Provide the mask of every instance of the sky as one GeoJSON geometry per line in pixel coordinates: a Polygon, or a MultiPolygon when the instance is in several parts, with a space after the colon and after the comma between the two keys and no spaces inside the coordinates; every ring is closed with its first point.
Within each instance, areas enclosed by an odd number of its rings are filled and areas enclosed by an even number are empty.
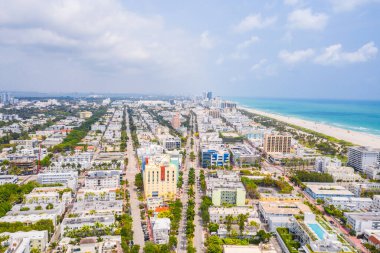
{"type": "Polygon", "coordinates": [[[354,99],[380,99],[380,62],[379,58],[380,36],[380,0],[233,0],[194,0],[190,1],[148,0],[0,0],[0,90],[14,91],[65,92],[130,93],[193,95],[209,90],[221,96],[354,99]]]}

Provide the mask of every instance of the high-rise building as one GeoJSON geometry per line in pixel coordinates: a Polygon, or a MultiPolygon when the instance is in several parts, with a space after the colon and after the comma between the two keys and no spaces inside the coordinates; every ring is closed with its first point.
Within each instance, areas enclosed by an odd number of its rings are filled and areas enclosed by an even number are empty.
{"type": "Polygon", "coordinates": [[[290,153],[291,141],[291,136],[286,134],[265,134],[264,137],[264,152],[267,153],[290,153]]]}
{"type": "Polygon", "coordinates": [[[210,92],[207,92],[207,99],[210,100],[212,99],[212,92],[208,91],[210,92]]]}
{"type": "Polygon", "coordinates": [[[347,165],[351,166],[357,170],[362,172],[367,166],[376,165],[374,164],[380,163],[380,150],[376,149],[372,149],[369,147],[358,146],[356,147],[349,147],[348,152],[348,160],[347,165]]]}
{"type": "Polygon", "coordinates": [[[176,129],[180,128],[181,125],[179,112],[176,112],[172,119],[171,124],[174,129],[176,129]]]}
{"type": "Polygon", "coordinates": [[[11,97],[9,93],[5,92],[3,93],[1,93],[0,102],[3,104],[10,104],[11,100],[11,97]]]}
{"type": "Polygon", "coordinates": [[[143,167],[142,171],[144,188],[145,198],[155,197],[162,197],[165,199],[173,199],[177,192],[178,166],[171,158],[168,154],[155,157],[147,158],[147,157],[143,159],[143,167]]]}

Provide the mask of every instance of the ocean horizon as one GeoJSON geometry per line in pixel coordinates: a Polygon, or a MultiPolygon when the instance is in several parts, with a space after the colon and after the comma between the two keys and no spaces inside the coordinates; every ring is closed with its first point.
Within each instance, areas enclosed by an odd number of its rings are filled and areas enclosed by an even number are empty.
{"type": "Polygon", "coordinates": [[[380,101],[372,100],[344,100],[322,99],[299,99],[277,98],[259,98],[227,97],[225,98],[235,102],[239,105],[245,107],[259,110],[270,113],[297,118],[325,124],[349,130],[367,133],[380,136],[380,101]]]}

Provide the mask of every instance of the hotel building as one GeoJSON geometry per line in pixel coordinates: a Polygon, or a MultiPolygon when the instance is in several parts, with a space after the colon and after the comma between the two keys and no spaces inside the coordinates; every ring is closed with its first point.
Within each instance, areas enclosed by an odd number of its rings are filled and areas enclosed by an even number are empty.
{"type": "Polygon", "coordinates": [[[171,159],[169,155],[163,155],[156,157],[148,158],[146,157],[143,161],[143,168],[142,172],[143,176],[144,192],[146,198],[155,197],[162,197],[165,199],[172,199],[175,197],[177,190],[178,168],[178,164],[171,159]]]}
{"type": "Polygon", "coordinates": [[[264,137],[264,152],[267,153],[290,153],[291,141],[291,137],[290,135],[274,134],[265,134],[264,137]]]}

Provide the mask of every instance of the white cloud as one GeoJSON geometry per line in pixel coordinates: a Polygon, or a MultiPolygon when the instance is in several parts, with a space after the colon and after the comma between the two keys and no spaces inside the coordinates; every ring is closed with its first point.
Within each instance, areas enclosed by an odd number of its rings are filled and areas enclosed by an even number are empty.
{"type": "MultiPolygon", "coordinates": [[[[154,76],[161,80],[176,80],[190,73],[196,73],[201,69],[200,52],[199,47],[196,42],[198,38],[192,37],[180,30],[167,27],[162,17],[155,15],[141,15],[126,9],[122,2],[117,0],[106,1],[100,0],[75,0],[55,1],[33,0],[26,1],[20,0],[1,1],[0,16],[0,45],[5,44],[20,48],[28,46],[23,52],[30,53],[37,52],[29,47],[35,47],[47,55],[52,53],[51,47],[55,47],[54,54],[61,53],[77,62],[83,63],[86,67],[101,66],[107,66],[119,73],[130,73],[129,69],[144,76],[148,75],[154,76]]],[[[207,47],[212,46],[207,33],[202,44],[207,47]]]]}
{"type": "Polygon", "coordinates": [[[314,54],[314,50],[312,49],[307,49],[303,50],[299,50],[291,52],[284,50],[279,53],[278,57],[284,62],[288,64],[295,64],[306,60],[311,58],[314,54]]]}
{"type": "Polygon", "coordinates": [[[254,64],[251,68],[251,71],[255,71],[260,69],[268,62],[267,59],[263,58],[265,59],[261,59],[258,63],[254,64]]]}
{"type": "Polygon", "coordinates": [[[353,52],[344,52],[342,49],[342,45],[338,44],[332,45],[324,49],[320,55],[315,58],[315,62],[322,65],[337,65],[349,63],[355,63],[366,62],[376,56],[378,52],[378,49],[373,42],[367,43],[357,50],[353,52]]]}
{"type": "Polygon", "coordinates": [[[15,30],[6,28],[0,28],[0,41],[5,44],[12,45],[44,45],[62,47],[73,47],[77,46],[79,42],[74,39],[72,39],[61,36],[55,32],[38,28],[31,28],[19,29],[15,30]]]}
{"type": "Polygon", "coordinates": [[[334,10],[337,11],[350,11],[355,9],[363,5],[373,3],[380,3],[380,0],[330,0],[334,10]]]}
{"type": "Polygon", "coordinates": [[[313,13],[311,9],[307,8],[308,9],[299,9],[295,10],[288,15],[288,20],[287,18],[288,26],[293,29],[310,30],[323,30],[325,27],[328,21],[328,16],[324,13],[313,13]]]}
{"type": "Polygon", "coordinates": [[[200,39],[200,44],[201,48],[206,49],[212,49],[214,46],[214,41],[210,36],[208,31],[205,31],[201,34],[200,39]]]}
{"type": "Polygon", "coordinates": [[[263,58],[258,62],[251,66],[250,71],[254,73],[255,77],[258,79],[260,79],[267,76],[273,76],[277,74],[277,70],[275,65],[269,63],[267,59],[263,58]]]}
{"type": "Polygon", "coordinates": [[[284,4],[287,5],[295,5],[299,3],[301,1],[299,0],[284,0],[284,4]]]}
{"type": "Polygon", "coordinates": [[[256,43],[259,41],[259,37],[255,36],[252,36],[252,37],[245,41],[244,41],[241,43],[237,45],[237,49],[240,50],[247,48],[256,43]]]}
{"type": "Polygon", "coordinates": [[[250,15],[244,18],[239,24],[234,27],[234,31],[237,32],[241,33],[250,31],[254,29],[260,29],[265,28],[272,25],[276,22],[277,18],[274,16],[265,18],[261,16],[260,12],[259,14],[250,15]]]}

